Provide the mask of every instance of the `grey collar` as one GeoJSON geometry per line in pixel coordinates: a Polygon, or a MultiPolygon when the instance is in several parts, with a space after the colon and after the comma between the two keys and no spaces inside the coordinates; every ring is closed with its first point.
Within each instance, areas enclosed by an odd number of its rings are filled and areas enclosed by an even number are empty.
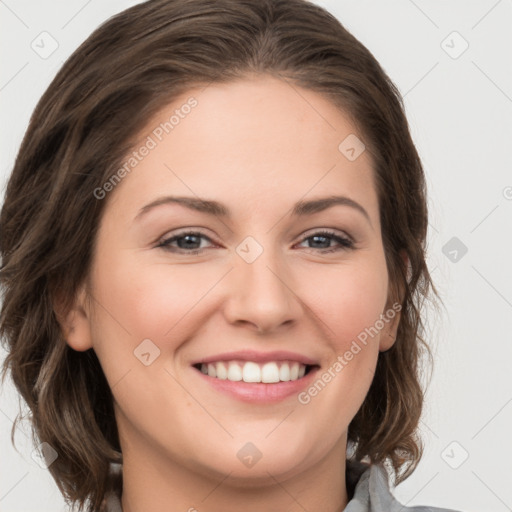
{"type": "Polygon", "coordinates": [[[356,461],[351,461],[347,460],[346,472],[347,478],[347,487],[349,494],[349,501],[343,512],[458,512],[452,509],[441,508],[426,506],[417,506],[407,507],[396,500],[390,490],[388,473],[385,467],[382,463],[369,465],[356,461]],[[355,488],[352,493],[351,483],[356,481],[355,488]]]}

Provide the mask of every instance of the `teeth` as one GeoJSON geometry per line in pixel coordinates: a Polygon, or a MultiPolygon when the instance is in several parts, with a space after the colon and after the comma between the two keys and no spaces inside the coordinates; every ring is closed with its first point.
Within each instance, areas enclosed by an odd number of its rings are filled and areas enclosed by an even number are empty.
{"type": "Polygon", "coordinates": [[[290,366],[290,380],[297,380],[299,375],[299,364],[297,363],[295,363],[290,366]]]}
{"type": "Polygon", "coordinates": [[[216,367],[216,377],[222,380],[226,380],[228,377],[228,371],[226,366],[224,363],[220,362],[215,365],[216,367]]]}
{"type": "Polygon", "coordinates": [[[241,361],[228,361],[230,362],[203,363],[201,366],[201,372],[209,376],[223,380],[238,381],[242,381],[250,383],[276,383],[282,381],[293,381],[305,376],[306,366],[298,362],[285,361],[275,362],[269,362],[262,364],[249,361],[245,362],[241,361]]]}
{"type": "Polygon", "coordinates": [[[248,362],[244,364],[242,371],[242,380],[245,382],[261,382],[262,378],[261,377],[262,372],[258,364],[252,362],[248,362]]]}
{"type": "Polygon", "coordinates": [[[280,371],[277,363],[273,362],[269,362],[264,364],[261,371],[261,382],[266,383],[275,383],[280,381],[280,371]]]}
{"type": "Polygon", "coordinates": [[[229,363],[228,367],[227,378],[228,380],[233,381],[240,381],[243,379],[243,375],[242,368],[238,365],[231,363],[229,363]]]}
{"type": "Polygon", "coordinates": [[[290,379],[290,365],[288,364],[283,364],[279,370],[279,380],[282,381],[289,381],[290,379]]]}

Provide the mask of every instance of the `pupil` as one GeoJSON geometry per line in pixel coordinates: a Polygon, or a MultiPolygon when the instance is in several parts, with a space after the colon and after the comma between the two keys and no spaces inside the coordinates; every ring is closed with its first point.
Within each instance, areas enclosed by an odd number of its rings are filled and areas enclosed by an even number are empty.
{"type": "Polygon", "coordinates": [[[191,248],[190,245],[190,241],[194,246],[194,239],[196,239],[195,244],[197,244],[197,239],[199,238],[195,235],[187,235],[178,239],[178,244],[180,247],[181,248],[191,248]],[[183,244],[179,242],[183,241],[185,241],[184,240],[188,241],[183,244]],[[185,247],[182,247],[182,245],[185,245],[185,247]]]}
{"type": "Polygon", "coordinates": [[[317,236],[313,236],[313,243],[314,243],[319,239],[323,239],[325,242],[326,240],[328,245],[327,237],[323,236],[315,235],[317,236]]]}

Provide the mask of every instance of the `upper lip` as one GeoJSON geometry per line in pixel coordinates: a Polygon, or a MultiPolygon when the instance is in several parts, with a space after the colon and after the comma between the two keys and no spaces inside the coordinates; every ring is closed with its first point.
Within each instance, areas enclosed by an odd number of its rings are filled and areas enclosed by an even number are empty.
{"type": "Polygon", "coordinates": [[[241,360],[245,361],[260,362],[282,361],[287,360],[292,361],[296,361],[305,365],[318,365],[318,363],[312,359],[304,355],[288,351],[281,351],[262,352],[251,350],[239,350],[241,351],[227,352],[206,357],[196,360],[191,363],[193,365],[204,363],[204,364],[223,361],[241,360]]]}

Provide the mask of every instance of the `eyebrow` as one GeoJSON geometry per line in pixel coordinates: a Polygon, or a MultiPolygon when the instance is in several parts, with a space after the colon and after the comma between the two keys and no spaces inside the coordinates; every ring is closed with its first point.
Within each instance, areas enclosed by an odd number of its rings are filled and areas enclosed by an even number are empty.
{"type": "MultiPolygon", "coordinates": [[[[228,218],[232,217],[230,210],[224,205],[216,201],[184,196],[165,196],[157,199],[142,207],[136,215],[135,220],[137,220],[152,209],[164,204],[179,204],[185,207],[199,212],[221,217],[228,218]]],[[[297,217],[314,214],[325,210],[331,207],[338,205],[348,206],[358,211],[366,218],[370,225],[372,225],[370,217],[368,213],[362,205],[348,197],[331,195],[331,196],[305,201],[299,201],[293,206],[292,215],[297,217]]]]}

